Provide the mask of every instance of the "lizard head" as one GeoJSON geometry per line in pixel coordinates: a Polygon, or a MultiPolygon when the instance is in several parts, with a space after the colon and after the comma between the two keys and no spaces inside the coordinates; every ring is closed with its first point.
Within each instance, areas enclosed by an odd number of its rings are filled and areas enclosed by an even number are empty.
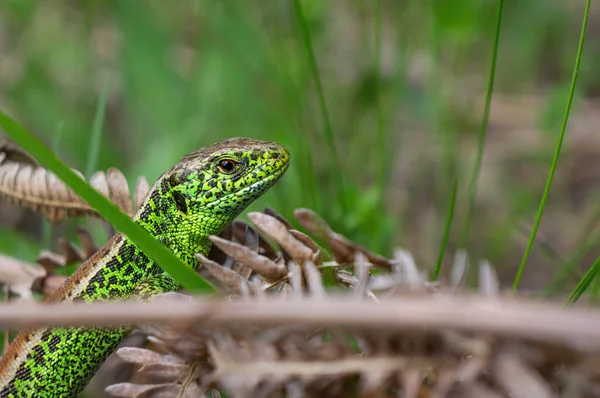
{"type": "Polygon", "coordinates": [[[284,147],[276,143],[242,138],[232,138],[200,149],[185,156],[174,166],[160,177],[136,216],[141,223],[153,229],[154,234],[178,252],[184,245],[196,250],[208,248],[208,236],[220,233],[225,226],[232,221],[251,203],[263,194],[280,179],[289,166],[290,154],[284,147]]]}

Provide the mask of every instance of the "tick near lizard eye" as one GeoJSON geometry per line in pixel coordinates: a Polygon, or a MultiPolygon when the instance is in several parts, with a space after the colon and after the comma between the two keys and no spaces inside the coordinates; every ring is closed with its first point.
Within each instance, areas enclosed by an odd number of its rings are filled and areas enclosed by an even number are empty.
{"type": "Polygon", "coordinates": [[[174,187],[180,184],[181,183],[181,179],[179,175],[177,174],[171,174],[168,179],[168,182],[171,187],[174,187]]]}
{"type": "Polygon", "coordinates": [[[218,166],[221,171],[225,173],[232,173],[236,168],[237,164],[235,161],[228,159],[224,159],[219,161],[218,166]]]}

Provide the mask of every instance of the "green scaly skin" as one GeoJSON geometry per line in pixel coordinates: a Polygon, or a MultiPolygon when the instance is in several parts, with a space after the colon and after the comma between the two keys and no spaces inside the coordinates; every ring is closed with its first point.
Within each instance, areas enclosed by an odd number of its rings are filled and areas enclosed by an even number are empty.
{"type": "MultiPolygon", "coordinates": [[[[197,268],[196,253],[208,254],[210,246],[209,236],[217,234],[252,202],[274,185],[285,172],[289,164],[289,154],[286,149],[276,143],[234,138],[203,148],[186,156],[157,180],[134,218],[135,222],[141,225],[191,267],[197,268]],[[231,171],[227,161],[236,163],[231,171]]],[[[33,329],[20,332],[0,362],[0,397],[77,397],[105,359],[128,334],[132,326],[110,328],[33,329]]],[[[137,248],[128,238],[118,234],[75,272],[49,301],[93,301],[125,300],[135,298],[146,299],[156,293],[179,290],[180,286],[153,261],[137,248]]]]}

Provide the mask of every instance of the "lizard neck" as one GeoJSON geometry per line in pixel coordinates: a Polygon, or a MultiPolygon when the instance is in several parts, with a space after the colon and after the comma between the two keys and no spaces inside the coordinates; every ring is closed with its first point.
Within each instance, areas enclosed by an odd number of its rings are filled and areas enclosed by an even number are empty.
{"type": "Polygon", "coordinates": [[[133,220],[145,229],[189,266],[195,269],[198,265],[197,253],[208,255],[211,247],[209,236],[221,232],[209,229],[215,216],[199,209],[183,212],[177,208],[171,191],[165,178],[161,177],[156,183],[150,195],[142,205],[133,220]]]}

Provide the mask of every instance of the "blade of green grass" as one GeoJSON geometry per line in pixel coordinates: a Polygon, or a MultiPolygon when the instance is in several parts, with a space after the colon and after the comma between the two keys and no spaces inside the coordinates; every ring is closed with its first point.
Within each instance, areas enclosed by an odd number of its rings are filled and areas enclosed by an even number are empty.
{"type": "Polygon", "coordinates": [[[600,270],[600,256],[581,279],[575,288],[571,293],[567,299],[564,305],[572,305],[576,303],[581,297],[585,292],[589,286],[597,277],[597,275],[600,270]]]}
{"type": "Polygon", "coordinates": [[[313,154],[310,149],[310,143],[305,135],[298,129],[297,133],[298,141],[297,139],[299,151],[304,155],[299,160],[299,166],[304,171],[300,176],[303,187],[302,191],[309,201],[310,205],[314,208],[320,208],[321,205],[318,186],[318,182],[313,159],[313,154]]]}
{"type": "Polygon", "coordinates": [[[542,293],[542,297],[549,297],[556,293],[560,287],[566,283],[569,277],[572,277],[574,270],[586,254],[600,243],[600,233],[596,233],[595,231],[600,221],[600,206],[597,206],[593,215],[589,218],[585,226],[579,234],[576,245],[568,259],[562,262],[556,272],[554,277],[542,293]]]}
{"type": "Polygon", "coordinates": [[[558,289],[566,283],[569,278],[573,276],[574,269],[583,259],[588,252],[595,247],[600,240],[597,234],[581,243],[577,248],[573,250],[573,254],[560,265],[555,276],[542,293],[542,297],[550,297],[558,291],[558,289]]]}
{"type": "Polygon", "coordinates": [[[477,189],[477,184],[483,157],[483,152],[486,136],[495,77],[495,72],[502,18],[503,0],[498,0],[497,7],[497,15],[495,33],[490,66],[483,118],[481,124],[475,163],[470,177],[469,184],[467,214],[465,224],[460,242],[461,247],[465,247],[469,237],[471,220],[473,212],[477,189]]]}
{"type": "Polygon", "coordinates": [[[438,280],[445,252],[449,238],[452,223],[453,219],[456,199],[458,182],[455,177],[453,184],[451,192],[450,201],[447,212],[445,228],[442,240],[440,246],[439,253],[435,269],[433,275],[432,280],[438,280]]]}
{"type": "Polygon", "coordinates": [[[206,292],[214,289],[191,268],[187,266],[178,258],[140,226],[136,224],[113,203],[94,189],[83,179],[69,168],[53,153],[49,150],[33,135],[18,124],[4,112],[0,110],[0,125],[13,141],[25,149],[45,167],[56,175],[76,193],[120,231],[135,243],[145,253],[162,267],[185,288],[192,292],[206,292]]]}
{"type": "Polygon", "coordinates": [[[343,215],[345,214],[348,208],[345,195],[340,162],[337,153],[332,129],[323,89],[312,44],[309,27],[304,12],[303,7],[300,0],[293,0],[295,15],[298,24],[302,35],[302,39],[309,61],[309,65],[315,84],[324,125],[326,142],[327,142],[330,154],[330,166],[329,170],[334,174],[334,180],[337,186],[339,201],[343,215]]]}
{"type": "Polygon", "coordinates": [[[590,7],[591,0],[587,0],[586,8],[585,8],[580,37],[568,97],[561,128],[551,165],[548,177],[538,210],[532,231],[523,257],[513,284],[513,291],[517,290],[526,264],[535,239],[547,200],[554,176],[564,137],[572,103],[577,79],[584,42],[590,7]]]}
{"type": "Polygon", "coordinates": [[[104,118],[109,89],[109,80],[104,85],[97,104],[90,142],[87,159],[86,172],[85,176],[89,179],[97,169],[100,150],[101,139],[103,128],[104,118]]]}
{"type": "Polygon", "coordinates": [[[589,302],[590,305],[596,304],[598,302],[598,298],[600,291],[600,278],[597,277],[597,274],[594,278],[590,293],[590,297],[589,302]]]}

